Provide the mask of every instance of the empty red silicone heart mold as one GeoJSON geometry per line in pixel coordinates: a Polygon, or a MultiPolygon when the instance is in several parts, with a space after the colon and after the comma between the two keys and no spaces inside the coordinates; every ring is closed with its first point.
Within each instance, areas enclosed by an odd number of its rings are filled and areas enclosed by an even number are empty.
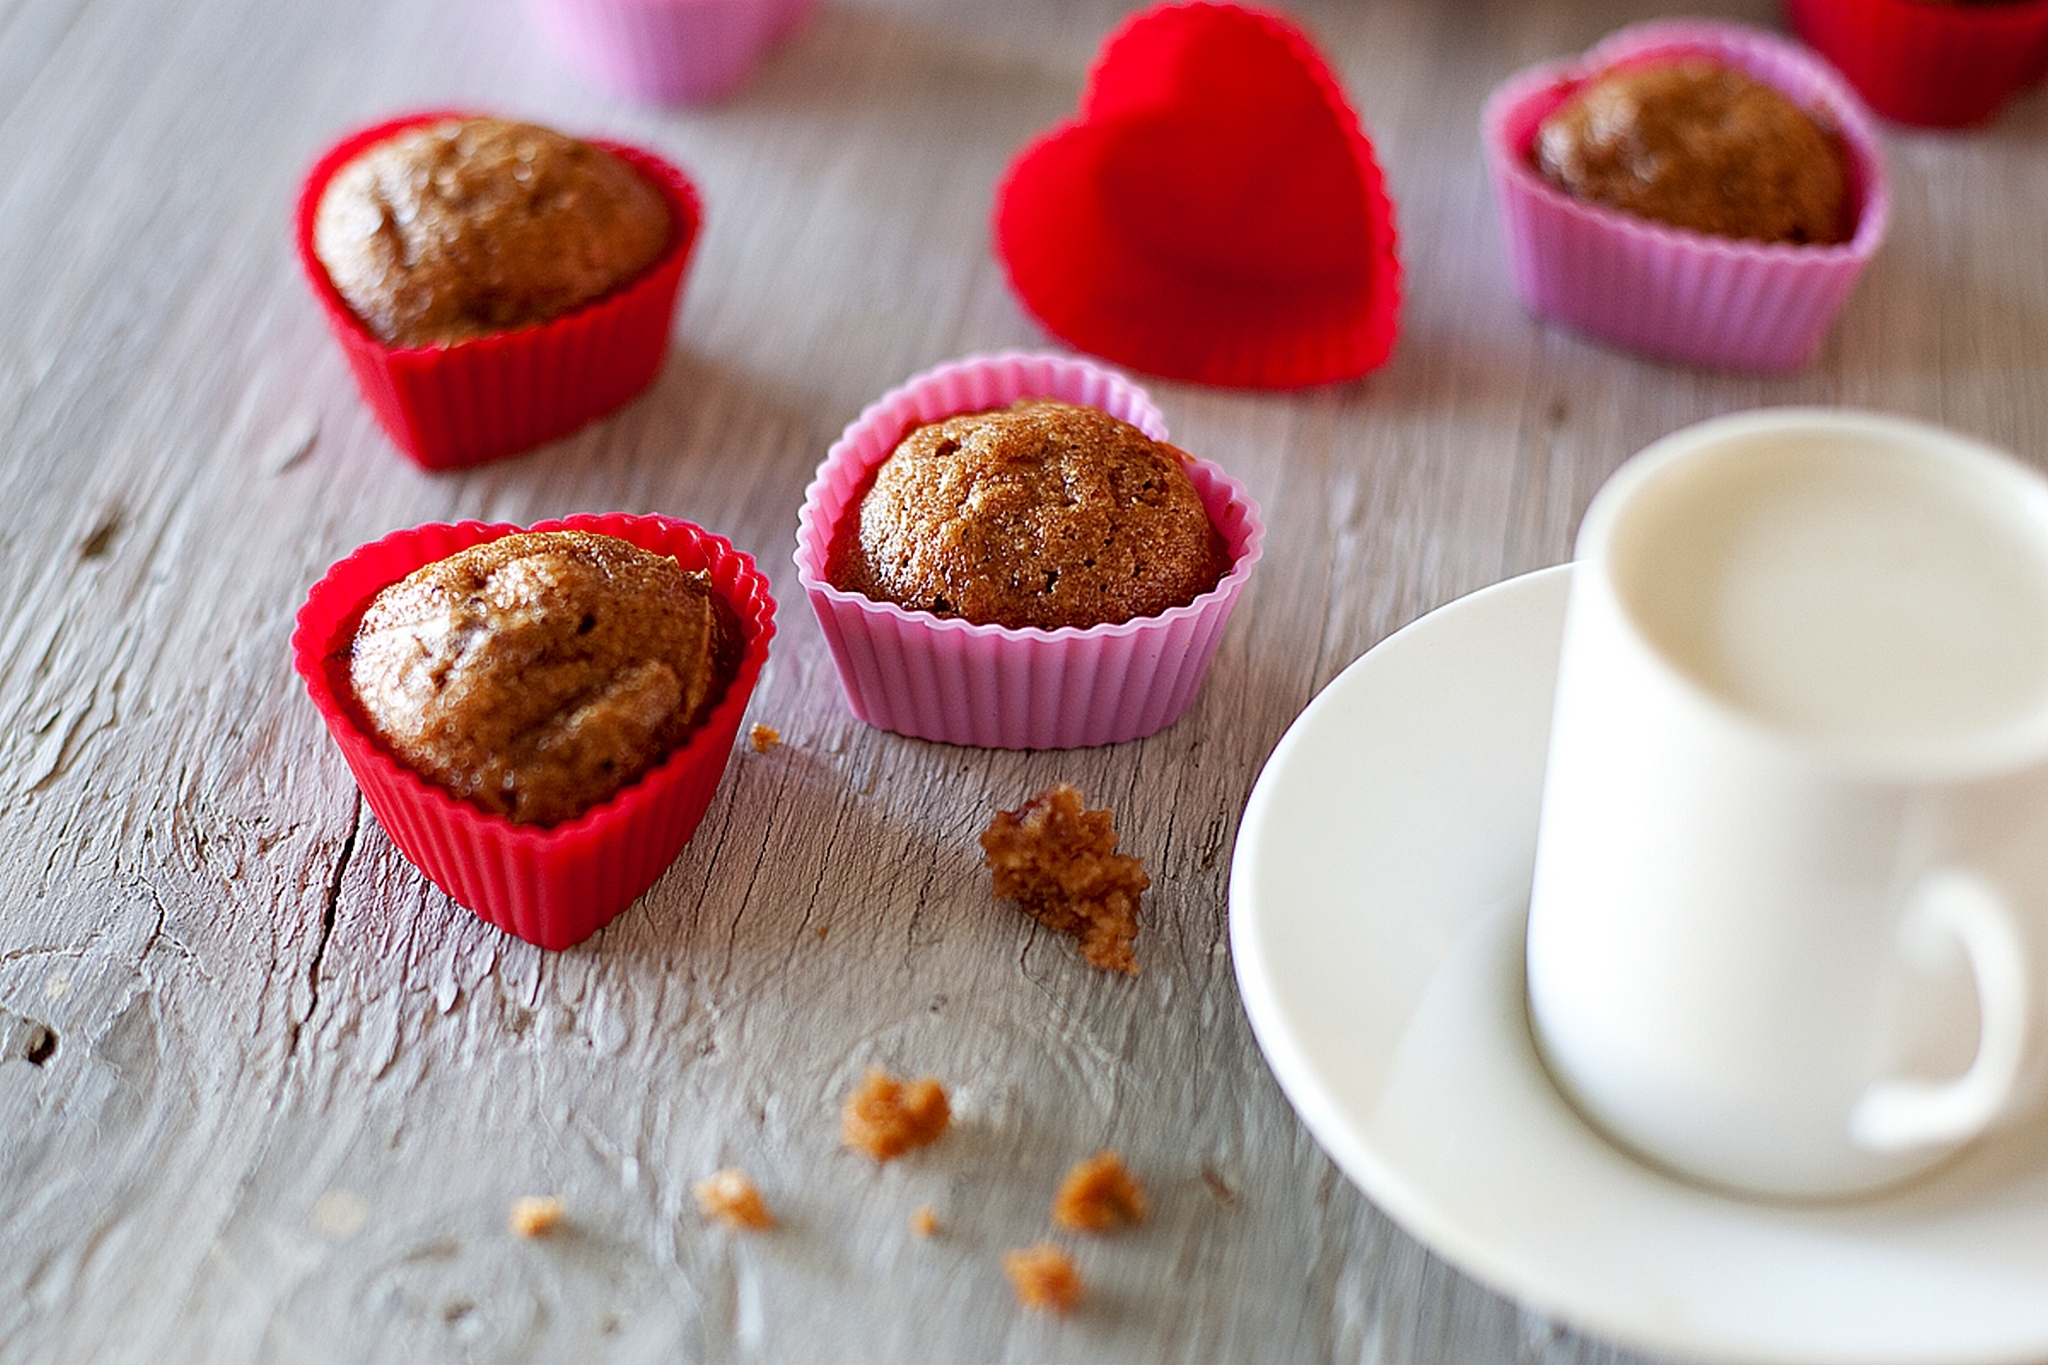
{"type": "Polygon", "coordinates": [[[1134,16],[1107,40],[1089,76],[1076,117],[1029,145],[1014,159],[996,196],[997,249],[1022,302],[1050,331],[1082,350],[1152,374],[1227,387],[1290,388],[1354,378],[1385,361],[1396,333],[1400,284],[1393,211],[1371,145],[1324,59],[1296,28],[1274,15],[1228,4],[1163,5],[1134,16]]]}

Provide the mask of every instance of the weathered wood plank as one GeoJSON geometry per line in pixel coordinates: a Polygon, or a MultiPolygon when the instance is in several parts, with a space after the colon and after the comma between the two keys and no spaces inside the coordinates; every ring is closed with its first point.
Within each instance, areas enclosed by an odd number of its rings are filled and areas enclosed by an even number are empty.
{"type": "MultiPolygon", "coordinates": [[[[1155,739],[1071,755],[986,753],[902,740],[853,721],[788,563],[797,505],[823,448],[866,401],[936,359],[1041,340],[988,256],[988,194],[1014,148],[1069,112],[1094,48],[1125,2],[877,0],[831,5],[729,105],[685,113],[630,107],[557,68],[516,14],[480,3],[287,6],[248,0],[14,0],[0,14],[0,776],[0,1360],[379,1360],[383,1359],[1616,1361],[1616,1351],[1515,1308],[1430,1257],[1341,1179],[1296,1124],[1254,1049],[1230,975],[1223,906],[1236,820],[1264,755],[1313,692],[1388,631],[1464,591],[1561,557],[1592,488],[1632,450],[1683,422],[1756,403],[1850,402],[1927,415],[2041,458],[2048,454],[2042,97],[1968,137],[1893,134],[1894,235],[1814,367],[1782,381],[1698,374],[1633,359],[1539,327],[1509,297],[1475,136],[1479,101],[1513,67],[1582,46],[1645,9],[1622,0],[1300,3],[1363,110],[1399,205],[1408,283],[1402,347],[1383,372],[1332,391],[1270,396],[1151,384],[1180,442],[1238,473],[1266,508],[1269,554],[1191,713],[1155,739]],[[605,507],[677,513],[721,530],[763,562],[782,605],[779,635],[752,712],[786,737],[767,755],[741,748],[696,840],[643,901],[589,945],[550,955],[490,931],[421,881],[368,816],[290,671],[285,642],[304,591],[332,559],[396,526],[467,516],[518,521],[605,507]],[[710,217],[669,362],[652,392],[615,418],[528,457],[449,477],[415,472],[373,430],[298,278],[285,227],[303,167],[343,127],[424,104],[498,108],[657,146],[701,179],[710,217]],[[1137,980],[1109,980],[989,896],[973,837],[991,813],[1058,777],[1108,801],[1155,876],[1137,980]],[[1021,1317],[996,1266],[1001,1249],[1040,1238],[1060,1171],[1104,1143],[1121,1146],[1158,1205],[1146,1230],[1080,1248],[1095,1305],[1067,1323],[1021,1317]],[[940,1146],[880,1170],[838,1148],[836,1104],[869,1063],[940,1074],[953,1086],[961,1124],[940,1146]],[[751,1169],[785,1223],[774,1235],[736,1238],[699,1221],[688,1184],[727,1162],[751,1169]],[[567,1232],[529,1244],[504,1232],[509,1201],[532,1191],[568,1199],[567,1232]],[[928,1202],[949,1230],[925,1242],[906,1220],[928,1202]]],[[[1771,23],[1764,0],[1707,8],[1771,23]]]]}

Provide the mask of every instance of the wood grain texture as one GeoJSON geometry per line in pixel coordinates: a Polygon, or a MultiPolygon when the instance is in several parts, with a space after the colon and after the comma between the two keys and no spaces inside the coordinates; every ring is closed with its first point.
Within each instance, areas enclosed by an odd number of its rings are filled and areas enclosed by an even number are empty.
{"type": "MultiPolygon", "coordinates": [[[[988,255],[989,192],[1012,151],[1067,112],[1120,0],[835,0],[729,104],[687,113],[629,106],[559,69],[513,8],[483,0],[278,4],[275,0],[8,0],[0,5],[0,970],[0,1361],[1524,1361],[1579,1365],[1622,1357],[1446,1269],[1351,1188],[1305,1136],[1261,1062],[1238,1004],[1226,943],[1226,878],[1237,819],[1262,759],[1313,692],[1387,632],[1467,590],[1561,558],[1592,489],[1631,451],[1684,422],[1759,403],[1845,402],[1926,416],[2040,459],[2048,452],[2047,99],[1967,137],[1888,133],[1897,202],[1893,235],[1814,366],[1789,380],[1709,375],[1642,362],[1542,328],[1513,304],[1479,160],[1476,111],[1500,77],[1667,6],[1618,0],[1300,0],[1369,125],[1398,204],[1409,294],[1396,358],[1366,382],[1283,397],[1150,384],[1179,441],[1247,481],[1269,520],[1268,553],[1192,711],[1155,739],[1073,754],[1003,754],[905,741],[852,719],[788,561],[798,503],[825,446],[866,401],[934,361],[1042,340],[988,255]],[[773,576],[781,629],[750,713],[785,737],[766,755],[740,747],[696,839],[642,902],[589,944],[551,955],[491,931],[422,881],[371,819],[290,671],[286,639],[303,593],[333,559],[397,526],[466,517],[515,521],[603,509],[675,513],[727,533],[773,576]],[[360,406],[291,258],[286,222],[300,173],[345,128],[422,105],[485,107],[654,146],[699,178],[709,218],[668,363],[652,392],[612,419],[522,459],[429,477],[398,459],[360,406]],[[1110,804],[1153,875],[1138,979],[1109,978],[989,896],[973,837],[992,812],[1059,778],[1110,804]],[[1092,1303],[1067,1322],[1017,1313],[997,1257],[1048,1233],[1048,1200],[1068,1163],[1113,1143],[1152,1190],[1147,1228],[1078,1247],[1092,1303]],[[870,1063],[945,1078],[960,1120],[944,1143],[883,1168],[838,1148],[837,1102],[870,1063]],[[699,1220],[688,1185],[724,1164],[750,1170],[783,1222],[772,1235],[735,1236],[699,1220]],[[531,1242],[504,1231],[512,1199],[532,1192],[566,1199],[567,1229],[531,1242]],[[918,1205],[937,1208],[945,1236],[911,1235],[918,1205]]],[[[1766,0],[1730,0],[1703,9],[1773,24],[1766,0]]]]}

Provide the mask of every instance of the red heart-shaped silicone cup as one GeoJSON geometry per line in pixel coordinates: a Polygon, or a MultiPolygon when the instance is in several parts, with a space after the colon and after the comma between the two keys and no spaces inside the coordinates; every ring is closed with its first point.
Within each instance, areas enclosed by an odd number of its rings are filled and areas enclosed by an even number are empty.
{"type": "Polygon", "coordinates": [[[1382,364],[1391,350],[1399,318],[1400,274],[1393,211],[1373,149],[1324,59],[1300,32],[1277,16],[1232,5],[1200,3],[1159,6],[1135,16],[1107,40],[1089,76],[1077,116],[1029,145],[1014,159],[997,194],[995,233],[999,254],[1022,303],[1054,334],[1085,351],[1150,374],[1230,387],[1293,388],[1354,378],[1382,364]]]}

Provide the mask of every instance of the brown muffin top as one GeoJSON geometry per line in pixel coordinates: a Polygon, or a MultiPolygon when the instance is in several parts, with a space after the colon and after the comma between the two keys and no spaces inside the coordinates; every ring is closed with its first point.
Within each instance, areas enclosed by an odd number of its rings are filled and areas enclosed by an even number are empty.
{"type": "Polygon", "coordinates": [[[917,610],[1010,627],[1086,627],[1153,615],[1189,601],[1213,587],[1228,565],[1225,551],[1176,449],[1095,408],[1035,399],[1004,410],[959,416],[912,429],[877,470],[872,486],[836,532],[826,575],[835,586],[917,610]]]}
{"type": "Polygon", "coordinates": [[[575,531],[511,534],[420,568],[373,599],[354,637],[349,663],[352,690],[374,733],[402,762],[459,798],[520,823],[551,825],[573,818],[655,766],[715,706],[735,668],[738,645],[737,621],[703,576],[617,538],[575,531]]]}
{"type": "Polygon", "coordinates": [[[336,288],[368,328],[387,344],[410,347],[456,342],[544,321],[609,292],[649,266],[671,238],[670,212],[660,192],[628,164],[602,149],[535,125],[481,118],[420,125],[375,144],[338,170],[321,197],[314,223],[314,250],[336,288]]]}
{"type": "Polygon", "coordinates": [[[1734,68],[1700,57],[1615,70],[1587,83],[1539,125],[1534,156],[1538,172],[1566,193],[1674,226],[1723,237],[1770,242],[1824,244],[1844,241],[1852,228],[1847,173],[1839,139],[1776,89],[1734,68]]]}

